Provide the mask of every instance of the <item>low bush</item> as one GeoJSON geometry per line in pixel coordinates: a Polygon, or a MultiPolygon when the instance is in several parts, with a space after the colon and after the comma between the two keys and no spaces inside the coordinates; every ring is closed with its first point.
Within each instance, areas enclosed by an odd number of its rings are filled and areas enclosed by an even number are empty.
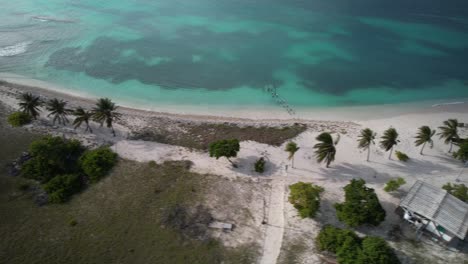
{"type": "Polygon", "coordinates": [[[442,188],[446,190],[447,190],[447,192],[461,200],[465,202],[468,202],[468,188],[466,185],[462,184],[456,184],[446,183],[442,188]]]}
{"type": "Polygon", "coordinates": [[[81,182],[79,176],[74,174],[68,175],[62,175],[56,176],[49,181],[49,182],[44,185],[44,190],[48,193],[49,197],[49,202],[54,203],[62,203],[66,201],[75,193],[79,192],[81,189],[81,182]]]}
{"type": "Polygon", "coordinates": [[[71,219],[69,222],[69,225],[72,226],[72,227],[77,225],[78,223],[75,219],[71,219]]]}
{"type": "Polygon", "coordinates": [[[395,154],[398,160],[401,161],[406,162],[410,159],[409,156],[408,157],[405,153],[398,151],[396,151],[395,154]]]}
{"type": "Polygon", "coordinates": [[[31,122],[31,117],[29,114],[22,112],[14,112],[8,116],[8,120],[7,120],[10,125],[14,127],[19,127],[27,124],[31,122]]]}
{"type": "Polygon", "coordinates": [[[398,178],[389,180],[384,188],[385,191],[388,192],[392,192],[398,190],[402,185],[406,184],[406,182],[403,178],[399,177],[398,178]]]}
{"type": "Polygon", "coordinates": [[[48,182],[49,180],[57,175],[74,174],[79,172],[78,159],[85,149],[78,140],[68,140],[61,137],[46,136],[31,143],[29,150],[29,154],[33,157],[24,163],[21,169],[21,175],[26,178],[34,179],[44,183],[48,182]]]}
{"type": "Polygon", "coordinates": [[[316,241],[317,248],[321,251],[326,251],[335,254],[337,257],[338,263],[343,264],[399,264],[400,262],[393,250],[386,241],[380,238],[368,236],[362,239],[356,235],[356,233],[350,230],[337,228],[330,225],[325,225],[316,237],[316,241]]]}
{"type": "Polygon", "coordinates": [[[344,187],[345,193],[345,202],[334,204],[337,212],[338,219],[351,227],[355,227],[364,224],[370,224],[376,226],[380,224],[385,219],[386,213],[382,207],[376,194],[375,193],[374,189],[365,186],[365,181],[361,179],[354,179],[349,182],[351,183],[344,187]]]}
{"type": "Polygon", "coordinates": [[[262,157],[256,161],[254,165],[254,167],[255,171],[259,173],[263,173],[265,169],[265,161],[263,157],[262,157]]]}
{"type": "Polygon", "coordinates": [[[94,150],[90,150],[85,152],[81,158],[80,161],[81,168],[88,177],[91,182],[96,182],[110,171],[117,162],[118,155],[112,151],[109,147],[101,147],[94,150]]]}
{"type": "Polygon", "coordinates": [[[300,217],[304,218],[309,217],[311,218],[314,217],[319,208],[320,204],[320,194],[325,190],[321,187],[310,183],[299,182],[289,186],[290,191],[290,195],[288,199],[291,204],[298,210],[300,217]]]}

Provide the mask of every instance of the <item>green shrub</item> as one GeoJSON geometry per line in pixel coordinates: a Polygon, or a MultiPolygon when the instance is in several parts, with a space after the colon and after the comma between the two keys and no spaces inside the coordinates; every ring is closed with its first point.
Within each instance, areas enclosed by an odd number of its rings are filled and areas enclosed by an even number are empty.
{"type": "Polygon", "coordinates": [[[447,190],[447,192],[461,200],[461,201],[468,202],[468,188],[466,185],[462,184],[456,184],[446,183],[442,188],[446,190],[447,190]]]}
{"type": "Polygon", "coordinates": [[[78,223],[75,219],[71,219],[69,222],[69,225],[72,226],[72,227],[77,225],[78,223]]]}
{"type": "Polygon", "coordinates": [[[360,244],[360,239],[353,231],[346,229],[341,229],[330,225],[325,225],[321,230],[316,238],[316,244],[319,250],[326,251],[337,254],[339,248],[345,243],[345,241],[350,239],[354,241],[356,244],[360,244]]]}
{"type": "Polygon", "coordinates": [[[110,171],[117,162],[118,155],[112,151],[109,147],[101,147],[94,150],[86,151],[83,155],[80,160],[81,168],[89,178],[91,182],[96,182],[110,171]]]}
{"type": "Polygon", "coordinates": [[[254,167],[255,171],[259,173],[263,173],[265,169],[265,161],[263,157],[262,157],[256,161],[254,165],[254,167]]]}
{"type": "Polygon", "coordinates": [[[76,140],[68,140],[61,137],[46,136],[31,143],[29,148],[29,152],[32,158],[23,164],[21,171],[21,175],[26,178],[30,178],[45,183],[55,176],[57,175],[72,174],[79,172],[78,160],[84,149],[80,142],[76,140]]]}
{"type": "Polygon", "coordinates": [[[157,163],[153,160],[152,160],[148,162],[148,165],[151,167],[156,167],[157,165],[157,163]]]}
{"type": "Polygon", "coordinates": [[[459,149],[453,153],[453,156],[457,159],[462,160],[460,161],[464,162],[468,161],[468,139],[464,139],[459,145],[459,149]]]}
{"type": "Polygon", "coordinates": [[[31,122],[31,117],[29,114],[22,112],[14,112],[8,116],[8,123],[12,126],[14,127],[18,127],[22,126],[31,122]]]}
{"type": "Polygon", "coordinates": [[[74,174],[68,175],[62,175],[56,176],[49,181],[49,182],[44,185],[44,190],[48,193],[49,197],[49,202],[54,203],[62,203],[66,201],[75,193],[79,192],[81,189],[81,182],[79,176],[74,174]]]}
{"type": "Polygon", "coordinates": [[[405,153],[398,151],[396,151],[395,154],[398,160],[401,161],[406,162],[410,159],[405,153]]]}
{"type": "Polygon", "coordinates": [[[362,246],[357,259],[357,263],[362,264],[399,264],[400,262],[393,250],[384,239],[378,237],[368,236],[362,240],[362,246]]]}
{"type": "Polygon", "coordinates": [[[392,179],[387,182],[385,187],[384,188],[385,191],[388,192],[392,192],[398,190],[402,185],[406,184],[406,182],[403,178],[399,177],[396,179],[392,179]]]}
{"type": "Polygon", "coordinates": [[[348,226],[355,227],[364,224],[370,224],[376,226],[380,224],[385,218],[386,214],[379,201],[378,198],[373,189],[365,186],[365,181],[361,179],[357,180],[353,179],[350,183],[344,187],[345,193],[345,202],[335,204],[337,215],[339,220],[346,223],[348,226]]]}
{"type": "Polygon", "coordinates": [[[229,159],[229,158],[237,156],[237,152],[241,149],[240,148],[239,140],[235,139],[231,139],[229,140],[221,140],[214,142],[209,145],[209,149],[210,157],[216,157],[214,158],[218,159],[221,157],[226,157],[231,164],[235,167],[237,166],[229,159]]]}
{"type": "Polygon", "coordinates": [[[355,232],[346,229],[342,229],[327,225],[320,232],[316,238],[316,242],[317,248],[321,251],[327,251],[336,254],[337,258],[339,264],[399,264],[400,262],[392,249],[385,240],[377,237],[366,237],[362,239],[357,236],[355,232]]]}
{"type": "Polygon", "coordinates": [[[304,218],[309,217],[314,217],[319,208],[320,204],[320,193],[324,191],[322,187],[314,185],[310,183],[299,182],[289,186],[290,190],[290,195],[288,199],[289,201],[299,212],[300,217],[304,218]]]}

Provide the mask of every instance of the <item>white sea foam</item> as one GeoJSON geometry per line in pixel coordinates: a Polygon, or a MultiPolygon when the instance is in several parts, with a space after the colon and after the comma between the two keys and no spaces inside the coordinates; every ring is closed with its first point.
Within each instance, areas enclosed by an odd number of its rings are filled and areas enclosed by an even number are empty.
{"type": "Polygon", "coordinates": [[[18,43],[14,45],[2,47],[0,47],[0,57],[6,57],[18,55],[26,52],[29,46],[32,42],[27,42],[29,41],[25,42],[18,43]]]}
{"type": "Polygon", "coordinates": [[[454,105],[463,104],[466,102],[447,102],[449,103],[444,103],[436,104],[432,105],[432,107],[436,107],[448,105],[454,105]]]}

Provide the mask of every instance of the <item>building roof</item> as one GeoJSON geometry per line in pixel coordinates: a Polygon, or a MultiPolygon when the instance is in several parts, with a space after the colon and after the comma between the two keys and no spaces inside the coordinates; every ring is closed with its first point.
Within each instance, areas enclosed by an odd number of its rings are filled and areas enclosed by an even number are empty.
{"type": "Polygon", "coordinates": [[[461,239],[464,239],[468,230],[468,204],[451,195],[445,190],[417,180],[408,193],[400,202],[400,206],[405,208],[435,222],[461,239]]]}

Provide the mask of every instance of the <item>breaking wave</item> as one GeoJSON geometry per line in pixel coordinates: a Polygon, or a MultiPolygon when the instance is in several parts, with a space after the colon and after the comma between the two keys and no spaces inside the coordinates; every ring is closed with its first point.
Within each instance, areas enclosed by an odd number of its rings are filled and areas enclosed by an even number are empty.
{"type": "Polygon", "coordinates": [[[23,42],[13,45],[10,46],[0,47],[0,57],[6,57],[18,55],[26,52],[28,48],[28,46],[33,42],[23,42]]]}

